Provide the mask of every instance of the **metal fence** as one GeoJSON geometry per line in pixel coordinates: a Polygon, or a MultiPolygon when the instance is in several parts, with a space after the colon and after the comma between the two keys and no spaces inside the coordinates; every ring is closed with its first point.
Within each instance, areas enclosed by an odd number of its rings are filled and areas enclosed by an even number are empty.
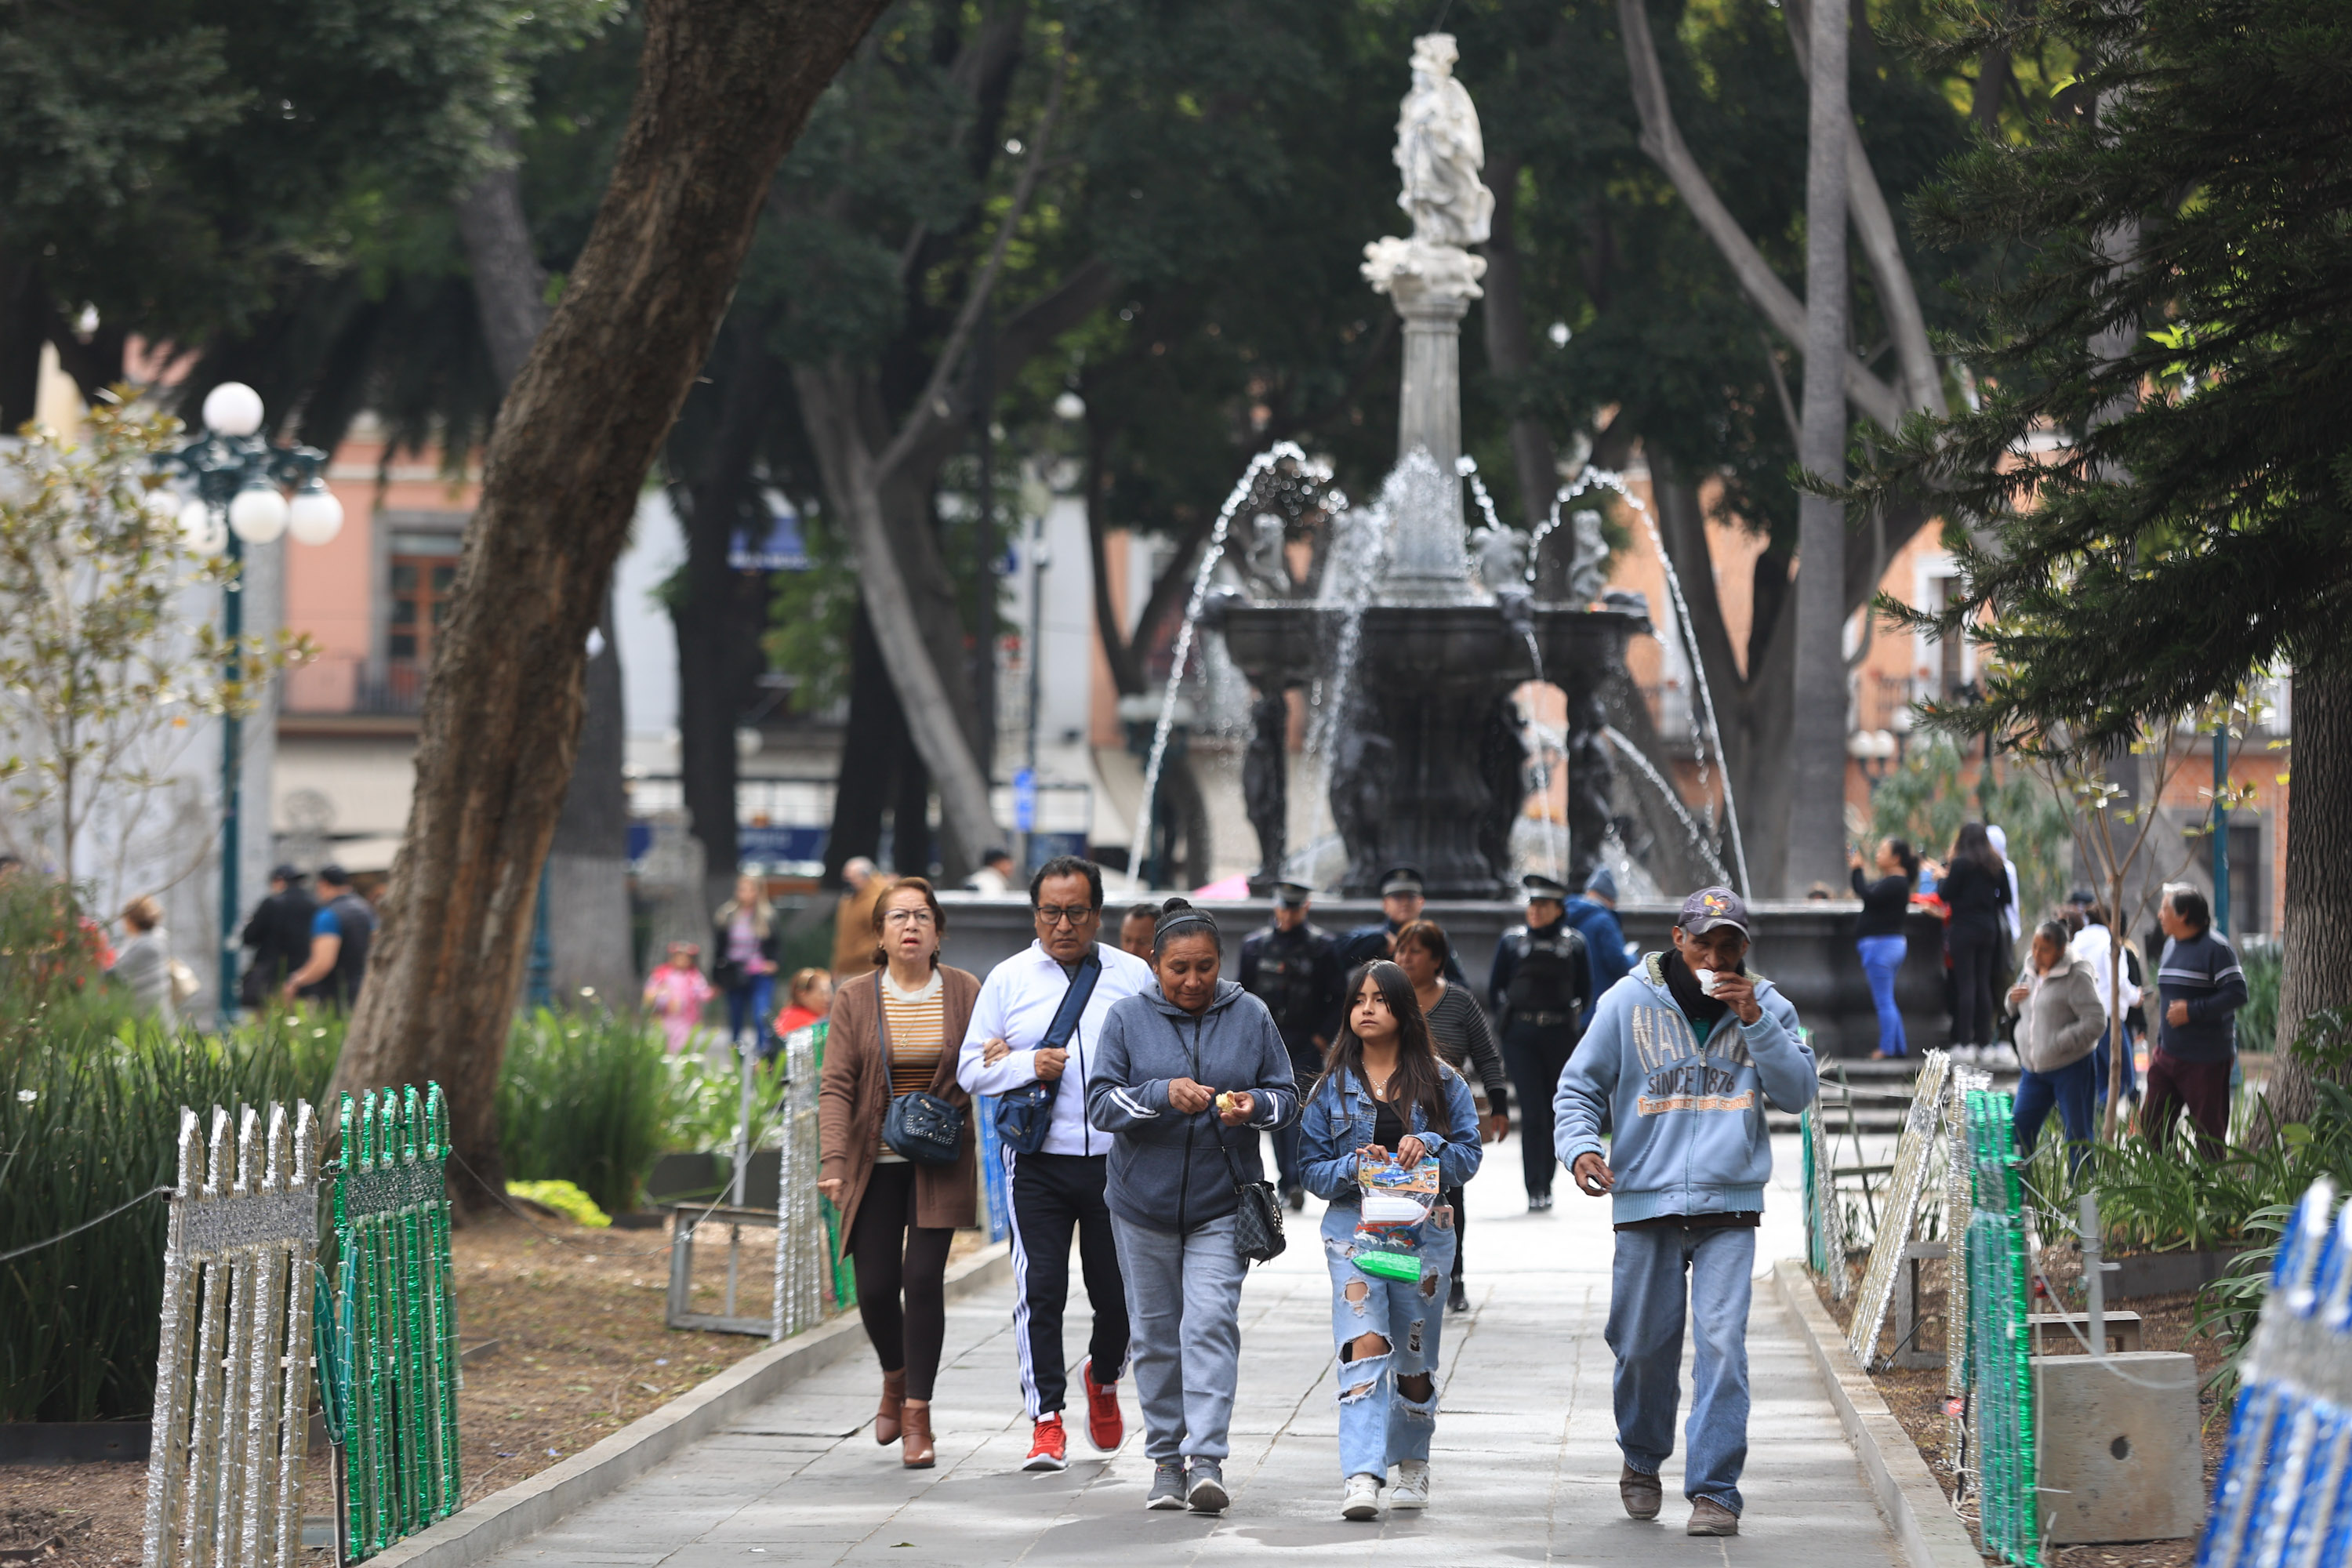
{"type": "Polygon", "coordinates": [[[341,1099],[342,1151],[333,1206],[340,1263],[332,1332],[321,1334],[322,1393],[330,1430],[342,1447],[344,1560],[360,1561],[457,1511],[462,1501],[457,1400],[460,1373],[451,1278],[446,1161],[448,1151],[446,1106],[437,1083],[341,1099]]]}
{"type": "Polygon", "coordinates": [[[235,1117],[215,1106],[206,1140],[195,1110],[182,1110],[176,1188],[171,1194],[143,1547],[147,1568],[184,1564],[217,1568],[289,1568],[299,1561],[310,1374],[311,1318],[317,1245],[315,1115],[311,1106],[298,1101],[292,1111],[272,1103],[264,1114],[246,1106],[235,1117]]]}
{"type": "Polygon", "coordinates": [[[1969,1310],[1967,1381],[1979,1501],[1979,1538],[1985,1553],[2029,1568],[2042,1564],[2033,1392],[2028,1317],[2031,1270],[2011,1095],[1975,1090],[1966,1096],[1972,1167],[1970,1212],[1967,1234],[1969,1310]]]}
{"type": "Polygon", "coordinates": [[[2200,1568],[2312,1568],[2352,1563],[2352,1207],[2336,1215],[2334,1184],[2323,1179],[2305,1194],[2281,1237],[2260,1322],[2247,1352],[2214,1502],[2197,1561],[2200,1568]]]}

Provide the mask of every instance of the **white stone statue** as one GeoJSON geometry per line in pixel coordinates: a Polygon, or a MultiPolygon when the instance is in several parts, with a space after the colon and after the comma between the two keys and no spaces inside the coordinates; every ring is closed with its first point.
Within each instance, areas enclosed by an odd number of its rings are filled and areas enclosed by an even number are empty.
{"type": "Polygon", "coordinates": [[[1466,88],[1452,75],[1458,53],[1453,36],[1437,32],[1416,38],[1412,59],[1412,87],[1401,106],[1394,161],[1404,179],[1398,204],[1414,219],[1413,238],[1427,243],[1460,247],[1484,243],[1489,237],[1494,196],[1479,177],[1484,162],[1483,139],[1477,113],[1466,88]]]}
{"type": "Polygon", "coordinates": [[[1416,38],[1412,57],[1412,88],[1402,102],[1394,159],[1403,179],[1398,205],[1413,217],[1413,233],[1409,238],[1385,237],[1367,245],[1363,276],[1376,291],[1391,295],[1402,310],[1426,300],[1453,301],[1454,310],[1483,294],[1477,283],[1487,264],[1466,248],[1488,239],[1494,196],[1479,179],[1485,155],[1478,117],[1467,89],[1451,74],[1457,53],[1453,36],[1437,32],[1416,38]]]}

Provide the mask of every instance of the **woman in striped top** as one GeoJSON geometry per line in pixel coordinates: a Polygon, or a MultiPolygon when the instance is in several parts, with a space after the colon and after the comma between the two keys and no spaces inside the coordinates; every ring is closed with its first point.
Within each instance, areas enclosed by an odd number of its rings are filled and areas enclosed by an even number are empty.
{"type": "Polygon", "coordinates": [[[944,1337],[944,1271],[954,1230],[974,1224],[977,1189],[971,1101],[955,1081],[956,1058],[980,988],[976,975],[939,963],[945,915],[929,881],[911,877],[898,880],[874,904],[877,972],[844,984],[835,996],[820,1090],[821,1193],[837,1205],[856,1273],[860,1316],[884,1369],[884,1388],[875,1424],[876,1439],[886,1446],[903,1437],[902,1462],[908,1468],[930,1468],[935,1458],[929,1404],[944,1337]],[[882,1144],[882,1129],[892,1099],[919,1090],[947,1100],[965,1112],[958,1159],[944,1165],[910,1163],[882,1144]]]}
{"type": "MultiPolygon", "coordinates": [[[[1509,1131],[1507,1078],[1486,1016],[1467,987],[1449,982],[1443,973],[1450,953],[1450,939],[1433,921],[1417,920],[1402,927],[1393,939],[1394,961],[1412,983],[1433,1043],[1440,1056],[1466,1079],[1483,1087],[1486,1102],[1481,1122],[1483,1142],[1499,1142],[1509,1131]]],[[[1469,1305],[1464,1269],[1466,1211],[1464,1194],[1452,1188],[1444,1196],[1457,1215],[1448,1310],[1465,1312],[1469,1305]]]]}

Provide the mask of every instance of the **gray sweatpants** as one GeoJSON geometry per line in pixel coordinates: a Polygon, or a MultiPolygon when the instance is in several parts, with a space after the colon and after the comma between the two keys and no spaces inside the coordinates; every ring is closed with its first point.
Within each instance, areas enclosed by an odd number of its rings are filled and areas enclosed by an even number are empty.
{"type": "Polygon", "coordinates": [[[1211,1222],[1182,1235],[1132,1225],[1113,1215],[1113,1223],[1129,1304],[1133,1375],[1146,1429],[1146,1455],[1156,1461],[1196,1458],[1222,1461],[1229,1452],[1228,1433],[1236,1384],[1239,1344],[1238,1303],[1247,1262],[1234,1249],[1233,1216],[1211,1222]]]}

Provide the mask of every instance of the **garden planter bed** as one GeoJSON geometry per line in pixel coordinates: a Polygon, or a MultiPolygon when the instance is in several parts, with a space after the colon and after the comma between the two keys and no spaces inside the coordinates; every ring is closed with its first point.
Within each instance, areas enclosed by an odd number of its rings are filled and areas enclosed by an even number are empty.
{"type": "MultiPolygon", "coordinates": [[[[659,1233],[593,1230],[546,1217],[532,1223],[504,1214],[460,1226],[453,1238],[458,1321],[467,1343],[496,1339],[496,1351],[467,1362],[459,1408],[466,1498],[475,1501],[561,1462],[768,1344],[761,1337],[667,1330],[663,1321],[669,1255],[659,1233]]],[[[0,1467],[0,1547],[19,1544],[7,1531],[65,1535],[65,1546],[49,1563],[131,1568],[139,1563],[146,1473],[144,1464],[98,1464],[51,1468],[0,1467]]],[[[746,1299],[765,1304],[768,1275],[763,1238],[747,1232],[746,1299]]],[[[314,1463],[304,1510],[314,1517],[331,1511],[323,1465],[314,1463]]],[[[723,1270],[723,1247],[698,1254],[698,1295],[723,1270]]],[[[983,1244],[978,1232],[960,1233],[952,1254],[960,1258],[983,1244]]],[[[315,1563],[331,1560],[320,1548],[305,1555],[315,1563]]]]}
{"type": "MultiPolygon", "coordinates": [[[[1956,1474],[1947,1445],[1948,1426],[1945,1412],[1945,1371],[1939,1367],[1920,1369],[1885,1369],[1871,1373],[1872,1382],[1913,1442],[1948,1499],[1956,1489],[1956,1474]]],[[[2196,1299],[2193,1291],[2136,1300],[2131,1308],[2142,1315],[2146,1349],[2189,1352],[2195,1357],[2200,1377],[2210,1376],[2224,1359],[2224,1348],[2207,1338],[2191,1335],[2196,1299]]],[[[2191,1568],[2198,1542],[2194,1537],[2179,1541],[2056,1547],[2047,1553],[2048,1568],[2191,1568]]],[[[2200,1402],[2206,1490],[2209,1496],[2227,1437],[2229,1410],[2205,1394],[2200,1402]]],[[[1943,1291],[1941,1264],[1923,1268],[1921,1313],[1938,1326],[1922,1336],[1922,1348],[1939,1349],[1943,1291]]],[[[1823,1281],[1814,1281],[1822,1303],[1843,1332],[1851,1326],[1853,1297],[1832,1301],[1823,1281]]],[[[1882,1354],[1894,1349],[1892,1327],[1882,1331],[1879,1345],[1882,1354]]],[[[2053,1271],[2073,1267],[2069,1265],[2050,1264],[2053,1271]]]]}

